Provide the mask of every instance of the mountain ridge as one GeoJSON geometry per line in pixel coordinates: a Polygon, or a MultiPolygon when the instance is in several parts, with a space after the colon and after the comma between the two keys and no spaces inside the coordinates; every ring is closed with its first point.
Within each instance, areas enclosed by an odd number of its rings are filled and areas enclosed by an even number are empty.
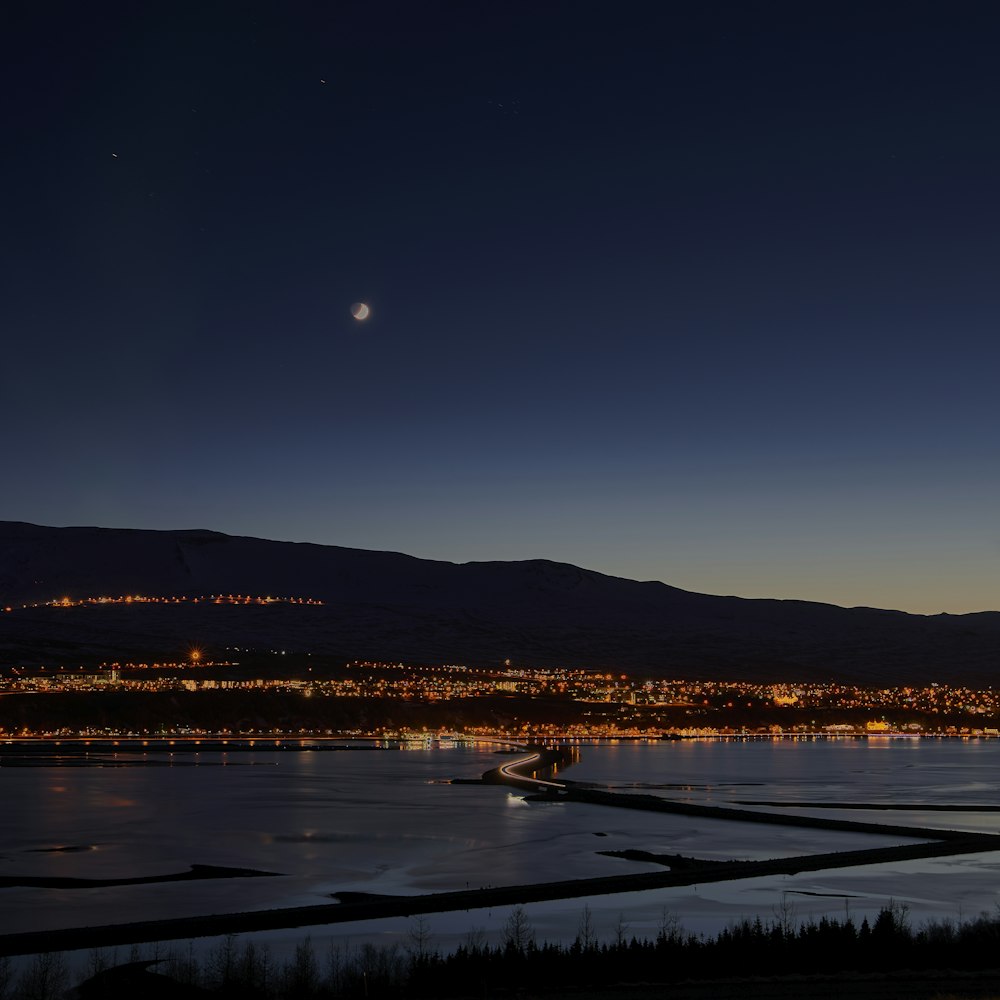
{"type": "MultiPolygon", "coordinates": [[[[148,641],[163,644],[194,630],[207,644],[277,644],[297,650],[419,662],[494,662],[507,659],[528,664],[618,668],[638,673],[747,679],[826,679],[910,683],[939,680],[992,683],[1000,657],[1000,611],[928,616],[889,609],[857,608],[793,599],[704,595],[657,581],[636,581],[550,560],[448,562],[384,551],[237,536],[205,529],[55,528],[23,522],[0,522],[0,601],[7,605],[130,593],[165,596],[227,592],[318,598],[326,603],[309,611],[213,621],[183,609],[169,621],[160,618],[148,641]]],[[[113,648],[116,643],[102,640],[100,621],[78,617],[78,636],[67,638],[68,618],[42,622],[12,613],[1,618],[0,657],[9,659],[56,635],[85,649],[113,648]]],[[[134,634],[120,653],[139,650],[148,620],[142,611],[109,610],[102,622],[129,618],[120,631],[134,634]]]]}

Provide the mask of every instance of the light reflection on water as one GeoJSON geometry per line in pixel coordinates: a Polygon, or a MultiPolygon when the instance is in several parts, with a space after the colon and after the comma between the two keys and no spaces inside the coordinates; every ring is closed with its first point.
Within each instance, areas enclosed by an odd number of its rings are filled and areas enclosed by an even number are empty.
{"type": "MultiPolygon", "coordinates": [[[[97,768],[0,768],[0,876],[128,877],[185,871],[192,863],[280,872],[283,878],[222,880],[94,889],[0,888],[0,932],[323,902],[336,890],[410,893],[652,870],[649,864],[604,857],[596,852],[631,848],[712,858],[755,858],[897,843],[896,839],[791,828],[770,828],[569,803],[532,803],[500,786],[449,785],[441,779],[477,776],[500,759],[486,749],[460,748],[399,752],[200,754],[202,763],[230,761],[239,766],[97,768]]],[[[902,741],[737,742],[695,741],[584,746],[580,763],[562,772],[564,779],[633,787],[637,791],[718,803],[752,799],[778,801],[969,804],[970,813],[879,812],[872,817],[887,822],[997,831],[1000,814],[977,813],[974,806],[1000,803],[1000,741],[902,741]],[[687,784],[688,790],[636,786],[687,784]]],[[[859,819],[872,814],[823,809],[822,815],[859,819]]]]}
{"type": "Polygon", "coordinates": [[[720,804],[752,800],[779,803],[869,803],[873,805],[969,805],[968,813],[912,810],[870,813],[800,809],[807,814],[998,833],[1000,814],[977,812],[977,807],[996,807],[1000,802],[1000,740],[881,739],[874,740],[764,741],[737,742],[708,740],[650,743],[618,743],[602,748],[599,753],[584,752],[580,765],[567,777],[610,787],[720,804]],[[688,783],[687,792],[634,786],[637,781],[650,785],[680,781],[688,783]]]}

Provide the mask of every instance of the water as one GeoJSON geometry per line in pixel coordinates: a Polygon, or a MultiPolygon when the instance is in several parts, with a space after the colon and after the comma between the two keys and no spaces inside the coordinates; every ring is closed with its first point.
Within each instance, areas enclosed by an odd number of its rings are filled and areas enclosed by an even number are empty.
{"type": "Polygon", "coordinates": [[[1000,805],[1000,740],[950,740],[885,737],[862,740],[701,740],[650,743],[620,742],[603,745],[598,753],[584,751],[580,764],[565,774],[571,780],[591,782],[620,791],[654,794],[717,805],[740,805],[753,801],[773,803],[788,813],[1000,834],[1000,814],[979,810],[1000,805]],[[840,810],[826,808],[835,803],[871,804],[872,811],[840,810]],[[968,812],[921,810],[918,806],[969,806],[968,812]],[[822,803],[824,808],[788,807],[792,804],[822,803]],[[899,811],[898,806],[909,804],[918,808],[899,811]],[[877,807],[894,806],[892,812],[877,807]]]}
{"type": "MultiPolygon", "coordinates": [[[[449,785],[447,778],[477,776],[503,759],[485,749],[465,747],[445,750],[174,755],[174,767],[0,767],[0,876],[133,877],[184,871],[191,863],[258,869],[282,876],[80,889],[0,888],[0,933],[329,902],[336,890],[412,893],[658,870],[658,866],[602,856],[598,851],[636,849],[709,858],[764,858],[889,845],[900,838],[725,822],[572,803],[534,803],[502,786],[449,785]]],[[[629,790],[722,804],[740,801],[909,803],[908,813],[796,809],[821,815],[996,832],[1000,814],[976,810],[1000,802],[1000,741],[872,740],[868,741],[616,743],[583,747],[581,761],[561,776],[629,790]],[[962,813],[920,811],[927,804],[966,804],[962,813]]],[[[873,912],[891,898],[908,903],[916,916],[970,916],[995,904],[1000,854],[986,854],[535,904],[528,909],[542,937],[572,938],[585,902],[609,935],[622,913],[634,932],[654,931],[666,908],[693,930],[717,928],[734,917],[770,912],[779,900],[793,898],[802,916],[824,912],[873,912]]],[[[493,932],[502,924],[506,910],[428,917],[442,944],[455,943],[473,922],[493,932]]],[[[335,926],[321,933],[365,940],[405,935],[406,920],[335,926]]]]}

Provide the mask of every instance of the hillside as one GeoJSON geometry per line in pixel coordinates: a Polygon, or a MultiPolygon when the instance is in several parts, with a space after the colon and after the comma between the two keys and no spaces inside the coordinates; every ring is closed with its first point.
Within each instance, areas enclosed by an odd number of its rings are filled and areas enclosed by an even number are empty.
{"type": "Polygon", "coordinates": [[[54,528],[0,521],[0,602],[15,609],[0,616],[0,666],[20,662],[74,663],[107,656],[171,656],[193,641],[215,649],[230,645],[415,662],[491,663],[506,659],[527,664],[602,667],[670,676],[758,679],[838,679],[889,684],[941,681],[991,685],[1000,659],[1000,613],[927,616],[788,600],[754,600],[692,593],[657,582],[636,582],[545,560],[453,564],[392,553],[230,536],[205,530],[155,531],[95,528],[54,528]],[[171,596],[221,593],[309,597],[324,601],[323,606],[218,607],[199,605],[20,609],[26,603],[126,593],[171,596]]]}

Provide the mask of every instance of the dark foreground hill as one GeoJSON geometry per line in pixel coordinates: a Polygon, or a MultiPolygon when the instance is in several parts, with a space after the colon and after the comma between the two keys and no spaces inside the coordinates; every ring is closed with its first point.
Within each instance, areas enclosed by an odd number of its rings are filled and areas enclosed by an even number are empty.
{"type": "Polygon", "coordinates": [[[361,658],[487,664],[509,659],[525,664],[599,667],[670,676],[757,679],[834,679],[891,684],[932,682],[992,684],[1000,661],[1000,613],[928,616],[785,600],[753,600],[695,594],[657,582],[636,582],[545,560],[453,564],[392,553],[229,536],[211,531],[154,531],[93,528],[54,528],[0,521],[0,602],[14,609],[0,616],[0,662],[73,662],[94,657],[170,656],[192,640],[216,648],[232,645],[361,658]],[[21,610],[24,603],[119,594],[170,595],[216,594],[220,592],[318,598],[324,606],[122,606],[21,610]]]}

